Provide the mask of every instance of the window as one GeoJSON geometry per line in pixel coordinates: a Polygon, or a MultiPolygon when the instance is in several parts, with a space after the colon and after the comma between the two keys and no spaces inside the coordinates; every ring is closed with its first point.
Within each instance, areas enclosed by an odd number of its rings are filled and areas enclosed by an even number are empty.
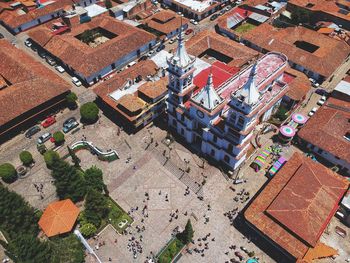
{"type": "Polygon", "coordinates": [[[224,157],[224,161],[227,163],[231,162],[230,161],[230,159],[228,155],[225,155],[224,157]]]}
{"type": "Polygon", "coordinates": [[[242,126],[243,126],[244,123],[244,119],[241,115],[238,120],[238,124],[242,126]]]}
{"type": "Polygon", "coordinates": [[[178,126],[177,125],[177,122],[174,118],[173,121],[174,122],[172,122],[174,127],[178,126]]]}
{"type": "Polygon", "coordinates": [[[215,155],[215,150],[213,149],[211,149],[210,155],[214,157],[215,155]]]}
{"type": "Polygon", "coordinates": [[[233,150],[233,145],[232,144],[228,144],[227,152],[228,150],[228,152],[232,152],[233,150]]]}
{"type": "Polygon", "coordinates": [[[216,144],[217,140],[217,136],[215,135],[213,135],[213,140],[216,144]]]}

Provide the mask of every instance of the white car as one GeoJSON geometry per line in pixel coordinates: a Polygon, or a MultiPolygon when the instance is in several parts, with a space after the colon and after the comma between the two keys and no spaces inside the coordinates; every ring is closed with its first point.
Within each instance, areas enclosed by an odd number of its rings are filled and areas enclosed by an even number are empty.
{"type": "Polygon", "coordinates": [[[65,71],[65,69],[61,66],[56,66],[55,69],[60,73],[64,73],[65,71]]]}
{"type": "Polygon", "coordinates": [[[326,102],[327,98],[326,96],[322,96],[318,102],[316,103],[321,106],[326,102]]]}
{"type": "Polygon", "coordinates": [[[28,40],[27,40],[24,42],[27,47],[31,47],[32,45],[32,43],[28,40]]]}
{"type": "Polygon", "coordinates": [[[72,82],[78,87],[82,85],[81,81],[77,78],[76,77],[72,77],[72,82]]]}
{"type": "Polygon", "coordinates": [[[310,117],[313,116],[318,109],[319,108],[316,107],[312,108],[312,109],[308,114],[310,117]]]}
{"type": "Polygon", "coordinates": [[[39,143],[37,144],[42,144],[50,139],[52,135],[50,135],[52,134],[48,132],[46,133],[45,133],[39,137],[37,142],[39,143]]]}
{"type": "Polygon", "coordinates": [[[173,44],[176,40],[177,39],[173,38],[169,40],[169,44],[173,44]]]}
{"type": "Polygon", "coordinates": [[[196,20],[192,19],[191,18],[190,23],[192,23],[194,25],[198,25],[198,22],[196,20]]]}

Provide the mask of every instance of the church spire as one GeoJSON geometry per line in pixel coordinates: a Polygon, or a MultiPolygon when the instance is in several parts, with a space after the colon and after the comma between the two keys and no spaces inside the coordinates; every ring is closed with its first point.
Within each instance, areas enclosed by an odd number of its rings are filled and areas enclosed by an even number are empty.
{"type": "Polygon", "coordinates": [[[248,104],[255,104],[259,99],[260,95],[257,88],[255,84],[255,77],[257,73],[256,71],[257,65],[255,62],[251,70],[247,81],[243,87],[241,94],[243,97],[244,95],[244,101],[248,104]]]}
{"type": "Polygon", "coordinates": [[[217,105],[221,104],[223,100],[217,93],[214,87],[213,81],[213,77],[211,69],[210,70],[208,77],[206,86],[193,98],[193,100],[208,110],[212,110],[216,108],[217,105]]]}
{"type": "Polygon", "coordinates": [[[181,24],[178,36],[178,46],[172,60],[173,60],[174,64],[176,64],[181,67],[185,67],[189,65],[190,63],[194,62],[195,58],[188,55],[188,54],[185,47],[184,40],[184,34],[183,30],[182,21],[181,24]]]}

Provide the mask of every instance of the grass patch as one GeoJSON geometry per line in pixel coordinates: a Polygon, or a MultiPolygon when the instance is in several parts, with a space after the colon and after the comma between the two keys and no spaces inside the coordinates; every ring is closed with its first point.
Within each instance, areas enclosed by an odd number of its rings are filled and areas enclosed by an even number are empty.
{"type": "Polygon", "coordinates": [[[111,223],[116,230],[121,234],[133,221],[133,219],[118,205],[115,201],[110,198],[108,198],[108,206],[110,209],[108,216],[109,223],[111,223]],[[125,226],[120,227],[119,224],[119,223],[127,221],[127,223],[123,225],[125,226]]]}
{"type": "Polygon", "coordinates": [[[236,32],[242,34],[247,32],[255,28],[256,26],[250,23],[244,23],[242,24],[235,29],[233,30],[236,32]]]}
{"type": "Polygon", "coordinates": [[[184,246],[184,245],[178,238],[174,238],[171,242],[169,242],[158,257],[158,262],[161,263],[170,263],[173,259],[181,250],[184,246]]]}

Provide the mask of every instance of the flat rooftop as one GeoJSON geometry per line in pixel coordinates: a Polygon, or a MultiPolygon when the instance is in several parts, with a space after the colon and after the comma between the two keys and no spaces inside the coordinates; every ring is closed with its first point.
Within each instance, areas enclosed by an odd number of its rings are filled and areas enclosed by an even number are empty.
{"type": "Polygon", "coordinates": [[[197,12],[202,12],[204,11],[211,6],[211,4],[210,6],[211,1],[206,1],[188,0],[172,0],[175,2],[180,3],[180,4],[189,8],[197,12]]]}

